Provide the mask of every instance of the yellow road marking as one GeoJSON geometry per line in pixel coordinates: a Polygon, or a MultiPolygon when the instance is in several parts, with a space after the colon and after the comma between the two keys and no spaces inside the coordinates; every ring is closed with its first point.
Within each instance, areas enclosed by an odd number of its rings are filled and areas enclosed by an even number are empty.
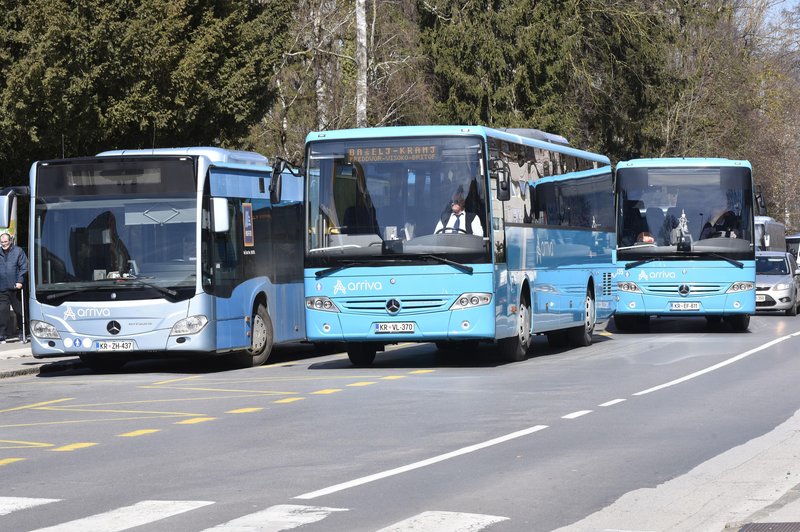
{"type": "Polygon", "coordinates": [[[318,395],[324,395],[336,393],[342,391],[341,389],[322,389],[324,390],[320,390],[312,392],[311,393],[311,394],[318,395]]]}
{"type": "MultiPolygon", "coordinates": [[[[176,387],[172,389],[194,391],[220,392],[231,393],[235,393],[252,394],[253,396],[260,395],[262,396],[267,395],[290,395],[295,394],[298,392],[276,391],[264,391],[250,390],[236,389],[214,388],[192,387],[176,387]]],[[[156,388],[163,389],[167,387],[142,386],[141,388],[156,388]]]]}
{"type": "Polygon", "coordinates": [[[303,400],[305,398],[301,397],[296,397],[292,398],[288,398],[274,401],[274,403],[279,404],[286,404],[294,402],[303,400]]]}
{"type": "Polygon", "coordinates": [[[23,458],[9,458],[5,459],[0,459],[0,466],[8,465],[9,464],[14,463],[26,460],[23,458]]]}
{"type": "Polygon", "coordinates": [[[156,382],[152,385],[157,385],[170,384],[176,382],[195,379],[202,377],[201,375],[196,375],[198,376],[192,376],[174,379],[156,382]]]}
{"type": "Polygon", "coordinates": [[[200,418],[195,418],[183,420],[181,421],[175,422],[175,424],[195,424],[214,420],[217,418],[211,417],[198,417],[200,418]]]}
{"type": "Polygon", "coordinates": [[[41,407],[45,405],[67,401],[73,400],[73,398],[64,398],[60,399],[27,405],[1,410],[0,409],[0,413],[28,409],[35,409],[41,407]]]}
{"type": "Polygon", "coordinates": [[[39,410],[45,410],[65,412],[80,412],[103,413],[114,413],[137,414],[144,414],[164,416],[196,416],[203,415],[197,413],[158,411],[137,410],[105,409],[99,409],[64,407],[44,407],[39,410]]]}
{"type": "Polygon", "coordinates": [[[48,449],[49,451],[60,452],[67,452],[76,450],[90,447],[98,445],[97,443],[89,442],[83,442],[79,443],[75,443],[52,449],[48,449]]]}
{"type": "Polygon", "coordinates": [[[151,434],[155,433],[160,431],[160,429],[143,429],[116,435],[119,437],[134,437],[151,434]]]}
{"type": "Polygon", "coordinates": [[[382,380],[396,380],[405,378],[405,376],[403,375],[391,375],[389,376],[381,377],[382,380]]]}
{"type": "Polygon", "coordinates": [[[610,337],[614,335],[611,332],[607,331],[603,331],[596,333],[602,336],[606,336],[610,337]]]}
{"type": "Polygon", "coordinates": [[[414,370],[416,371],[411,371],[410,374],[425,374],[434,372],[436,370],[414,370]]]}
{"type": "Polygon", "coordinates": [[[10,444],[8,445],[0,445],[0,449],[27,448],[34,448],[51,447],[55,444],[36,442],[21,441],[5,440],[0,440],[0,444],[10,444]]]}
{"type": "Polygon", "coordinates": [[[264,410],[264,408],[260,407],[252,407],[248,408],[244,408],[227,411],[226,413],[233,414],[249,413],[258,412],[264,410]]]}
{"type": "Polygon", "coordinates": [[[357,382],[346,385],[349,387],[359,387],[368,386],[376,383],[373,381],[364,381],[360,382],[357,382]]]}

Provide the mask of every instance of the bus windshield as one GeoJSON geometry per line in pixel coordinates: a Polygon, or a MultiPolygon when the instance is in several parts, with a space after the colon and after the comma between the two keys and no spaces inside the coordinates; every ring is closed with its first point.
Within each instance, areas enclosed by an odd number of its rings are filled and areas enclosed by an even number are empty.
{"type": "MultiPolygon", "coordinates": [[[[52,203],[44,199],[37,200],[35,212],[35,246],[33,251],[37,256],[36,269],[33,273],[38,297],[44,297],[66,291],[90,291],[111,288],[122,291],[128,288],[170,289],[181,288],[194,292],[196,267],[196,198],[183,196],[145,198],[115,197],[85,197],[52,198],[52,203]]],[[[144,298],[154,298],[152,294],[140,294],[144,298]]]]}
{"type": "Polygon", "coordinates": [[[487,192],[482,140],[474,137],[439,137],[435,138],[392,138],[313,142],[309,144],[307,158],[308,206],[307,266],[320,267],[335,265],[343,261],[373,261],[378,257],[414,259],[432,255],[462,262],[490,262],[487,192]],[[454,215],[459,219],[457,223],[449,218],[454,215]]]}
{"type": "Polygon", "coordinates": [[[752,189],[750,171],[745,168],[703,168],[622,168],[617,172],[618,207],[618,257],[622,259],[637,259],[672,256],[679,258],[688,255],[695,257],[725,257],[731,259],[753,258],[753,215],[751,207],[752,189]]]}

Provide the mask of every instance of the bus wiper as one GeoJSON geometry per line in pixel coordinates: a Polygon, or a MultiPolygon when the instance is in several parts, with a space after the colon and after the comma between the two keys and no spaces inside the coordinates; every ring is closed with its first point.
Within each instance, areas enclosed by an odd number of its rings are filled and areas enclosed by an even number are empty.
{"type": "Polygon", "coordinates": [[[335,266],[320,270],[315,273],[315,277],[318,279],[344,269],[360,266],[367,266],[371,267],[376,266],[384,266],[392,263],[393,261],[389,262],[385,261],[346,261],[348,262],[343,262],[335,266]]]}
{"type": "Polygon", "coordinates": [[[741,262],[736,260],[717,253],[708,253],[704,255],[706,255],[726,261],[735,266],[743,270],[744,264],[741,262]]]}
{"type": "Polygon", "coordinates": [[[89,287],[62,291],[58,291],[48,294],[45,299],[49,301],[55,299],[68,297],[75,294],[89,292],[101,289],[108,288],[103,286],[96,286],[92,287],[89,287]]]}
{"type": "Polygon", "coordinates": [[[626,264],[625,269],[631,269],[642,265],[656,260],[660,260],[659,258],[655,257],[652,257],[648,258],[642,259],[626,264]]]}
{"type": "Polygon", "coordinates": [[[135,283],[135,285],[141,286],[153,289],[161,293],[162,294],[173,298],[178,295],[177,291],[173,290],[169,288],[145,281],[140,278],[130,277],[132,278],[123,278],[115,279],[116,283],[122,284],[135,283]]]}
{"type": "Polygon", "coordinates": [[[446,258],[435,255],[429,254],[419,256],[420,257],[433,260],[441,263],[450,265],[466,273],[470,274],[474,271],[472,267],[446,258]]]}

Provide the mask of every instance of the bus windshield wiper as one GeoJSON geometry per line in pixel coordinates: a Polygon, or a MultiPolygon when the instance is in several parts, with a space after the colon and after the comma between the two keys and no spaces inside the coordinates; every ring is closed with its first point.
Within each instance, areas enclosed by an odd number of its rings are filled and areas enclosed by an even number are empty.
{"type": "Polygon", "coordinates": [[[474,270],[471,266],[465,265],[456,261],[435,255],[429,254],[419,256],[419,257],[434,260],[441,263],[450,265],[468,274],[472,274],[474,270]]]}
{"type": "Polygon", "coordinates": [[[132,284],[135,286],[141,286],[153,289],[166,296],[173,298],[178,295],[177,291],[144,280],[140,278],[132,277],[128,278],[123,278],[115,279],[116,284],[132,284]]]}
{"type": "Polygon", "coordinates": [[[319,278],[329,275],[338,271],[353,267],[364,266],[374,267],[375,266],[383,266],[391,264],[393,261],[347,261],[339,264],[316,272],[314,277],[319,278]]]}
{"type": "Polygon", "coordinates": [[[707,253],[703,255],[705,255],[720,259],[726,261],[735,266],[743,270],[744,264],[741,262],[736,260],[717,253],[707,253]]]}
{"type": "Polygon", "coordinates": [[[68,297],[75,294],[89,292],[108,288],[105,286],[94,286],[92,287],[88,287],[76,289],[67,290],[55,291],[49,294],[45,297],[48,301],[59,298],[68,297]]]}
{"type": "Polygon", "coordinates": [[[648,257],[650,258],[646,258],[642,259],[626,264],[625,269],[631,269],[656,260],[660,260],[660,257],[648,257]]]}

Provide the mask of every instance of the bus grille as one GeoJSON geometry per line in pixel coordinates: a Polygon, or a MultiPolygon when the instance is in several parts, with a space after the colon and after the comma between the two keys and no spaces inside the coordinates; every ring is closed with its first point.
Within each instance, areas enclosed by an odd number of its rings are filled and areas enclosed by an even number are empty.
{"type": "MultiPolygon", "coordinates": [[[[452,298],[448,297],[417,297],[395,297],[401,304],[399,315],[414,313],[436,312],[437,311],[446,310],[452,303],[452,298]]],[[[335,302],[343,311],[354,313],[372,313],[381,311],[386,312],[387,301],[392,298],[388,298],[376,299],[372,298],[364,299],[346,299],[335,302]]]]}
{"type": "Polygon", "coordinates": [[[602,296],[611,296],[612,294],[613,283],[612,282],[612,275],[609,271],[603,274],[602,289],[602,296]]]}
{"type": "MultiPolygon", "coordinates": [[[[688,285],[690,289],[690,294],[696,296],[711,295],[724,293],[728,285],[721,285],[717,283],[683,283],[688,285]]],[[[647,293],[662,295],[679,295],[679,290],[681,283],[671,283],[667,284],[654,284],[639,286],[647,293]]]]}

